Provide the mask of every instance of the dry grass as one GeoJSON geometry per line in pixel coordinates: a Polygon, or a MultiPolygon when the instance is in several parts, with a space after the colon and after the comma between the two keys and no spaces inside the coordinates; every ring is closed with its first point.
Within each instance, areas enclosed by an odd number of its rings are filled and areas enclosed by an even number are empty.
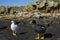
{"type": "Polygon", "coordinates": [[[12,19],[16,16],[14,15],[6,15],[2,17],[5,19],[12,19]]]}
{"type": "MultiPolygon", "coordinates": [[[[27,19],[31,17],[32,16],[24,15],[26,16],[21,16],[17,17],[16,15],[9,14],[11,15],[0,15],[0,18],[5,19],[17,19],[15,20],[27,19]]],[[[52,13],[53,14],[45,13],[47,14],[43,13],[41,14],[44,14],[40,16],[42,16],[50,18],[56,18],[60,17],[60,14],[58,13],[54,13],[56,14],[52,13]]]]}

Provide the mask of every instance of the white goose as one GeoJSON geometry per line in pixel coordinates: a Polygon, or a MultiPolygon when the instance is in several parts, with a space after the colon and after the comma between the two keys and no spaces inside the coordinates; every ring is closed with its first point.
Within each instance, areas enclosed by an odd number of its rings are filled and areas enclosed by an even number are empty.
{"type": "Polygon", "coordinates": [[[18,25],[16,24],[15,23],[12,19],[11,24],[11,29],[13,33],[12,32],[13,36],[16,36],[16,33],[18,29],[18,25]]]}

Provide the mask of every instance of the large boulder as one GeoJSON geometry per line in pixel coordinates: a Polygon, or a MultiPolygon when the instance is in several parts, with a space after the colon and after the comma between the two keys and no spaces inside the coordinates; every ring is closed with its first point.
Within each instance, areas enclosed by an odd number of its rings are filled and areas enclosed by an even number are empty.
{"type": "MultiPolygon", "coordinates": [[[[32,4],[32,5],[36,5],[37,7],[41,8],[45,6],[46,0],[39,0],[33,3],[32,4]]],[[[52,0],[48,0],[47,3],[48,1],[48,7],[52,7],[52,6],[56,7],[58,4],[59,3],[52,0]]]]}

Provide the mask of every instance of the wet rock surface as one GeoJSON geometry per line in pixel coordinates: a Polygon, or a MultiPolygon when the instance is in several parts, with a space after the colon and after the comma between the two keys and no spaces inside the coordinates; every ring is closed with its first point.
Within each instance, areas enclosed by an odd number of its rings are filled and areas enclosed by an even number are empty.
{"type": "MultiPolygon", "coordinates": [[[[0,40],[36,40],[34,38],[36,37],[36,33],[32,27],[32,24],[29,24],[29,21],[25,20],[19,21],[21,23],[18,24],[21,28],[19,32],[18,32],[16,37],[12,36],[12,31],[10,29],[10,23],[11,25],[10,20],[4,20],[0,19],[0,40]]],[[[50,35],[50,38],[46,37],[45,38],[45,40],[59,40],[60,38],[60,20],[59,22],[60,18],[56,18],[58,19],[54,19],[52,23],[51,23],[49,27],[46,27],[47,29],[45,36],[47,35],[47,36],[50,35]]],[[[37,23],[45,25],[46,24],[42,24],[45,22],[49,23],[52,19],[49,21],[43,21],[43,19],[39,19],[39,21],[37,21],[37,23]]],[[[36,20],[38,20],[37,18],[36,20]]]]}

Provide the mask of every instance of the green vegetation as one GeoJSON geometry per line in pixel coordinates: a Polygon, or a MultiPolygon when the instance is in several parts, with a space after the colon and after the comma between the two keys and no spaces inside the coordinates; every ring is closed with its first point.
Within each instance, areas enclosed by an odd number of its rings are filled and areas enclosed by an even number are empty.
{"type": "Polygon", "coordinates": [[[56,2],[60,2],[60,0],[55,0],[56,2]]]}

